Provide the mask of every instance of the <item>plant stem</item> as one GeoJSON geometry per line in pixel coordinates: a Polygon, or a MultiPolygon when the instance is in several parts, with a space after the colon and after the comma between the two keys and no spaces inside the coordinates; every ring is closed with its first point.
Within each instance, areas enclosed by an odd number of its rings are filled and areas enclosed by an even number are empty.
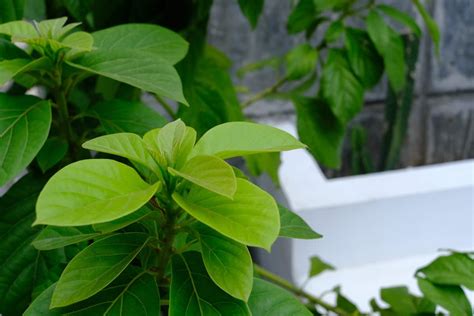
{"type": "Polygon", "coordinates": [[[155,99],[158,101],[163,108],[173,120],[176,120],[178,118],[176,114],[173,110],[170,104],[165,101],[162,97],[156,94],[154,94],[155,99]]]}
{"type": "Polygon", "coordinates": [[[168,214],[166,222],[163,226],[163,235],[162,246],[159,255],[158,259],[157,276],[157,280],[159,284],[164,277],[166,268],[171,257],[173,253],[173,246],[174,238],[176,233],[175,224],[175,214],[168,214]]]}
{"type": "Polygon", "coordinates": [[[61,87],[56,89],[54,94],[55,98],[55,102],[57,106],[59,119],[59,125],[64,138],[70,146],[71,157],[73,160],[77,160],[76,154],[75,143],[73,132],[71,126],[71,122],[67,105],[66,95],[64,91],[61,87]]]}
{"type": "Polygon", "coordinates": [[[256,272],[260,275],[273,283],[282,287],[288,290],[297,296],[303,298],[307,299],[311,303],[320,306],[329,311],[335,312],[339,315],[350,315],[346,312],[337,307],[333,306],[318,298],[312,295],[297,287],[285,279],[271,272],[256,264],[254,264],[254,268],[256,272]]]}
{"type": "Polygon", "coordinates": [[[277,91],[282,85],[286,83],[288,79],[284,77],[279,80],[273,85],[259,92],[250,98],[243,102],[241,107],[245,109],[246,108],[260,100],[277,91]]]}

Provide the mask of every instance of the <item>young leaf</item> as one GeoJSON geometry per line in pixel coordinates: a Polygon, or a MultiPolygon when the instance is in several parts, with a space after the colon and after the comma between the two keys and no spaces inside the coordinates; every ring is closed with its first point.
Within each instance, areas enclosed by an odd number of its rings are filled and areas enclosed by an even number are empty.
{"type": "Polygon", "coordinates": [[[280,217],[280,229],[279,236],[283,237],[305,239],[315,239],[322,238],[322,235],[317,233],[299,216],[295,213],[289,210],[281,205],[278,205],[280,217]]]}
{"type": "Polygon", "coordinates": [[[32,24],[25,21],[12,21],[4,24],[0,24],[0,34],[4,34],[8,35],[12,37],[12,41],[21,41],[22,39],[26,39],[38,37],[39,35],[35,29],[32,24]]]}
{"type": "Polygon", "coordinates": [[[39,196],[36,208],[37,214],[36,224],[44,224],[60,226],[76,226],[107,222],[129,214],[137,210],[145,204],[154,194],[158,190],[160,183],[150,185],[143,181],[134,169],[124,164],[108,159],[87,159],[70,164],[55,174],[48,182],[39,196]]]}
{"type": "Polygon", "coordinates": [[[285,60],[286,62],[286,75],[289,80],[296,80],[300,79],[314,71],[315,71],[318,57],[318,51],[309,44],[305,43],[306,44],[301,44],[292,49],[286,56],[285,60]]]}
{"type": "Polygon", "coordinates": [[[311,316],[312,314],[294,295],[283,289],[273,284],[258,278],[254,278],[254,285],[249,300],[248,305],[253,315],[261,315],[284,316],[292,315],[307,316],[311,316]]]}
{"type": "Polygon", "coordinates": [[[308,145],[309,150],[318,162],[329,168],[339,168],[341,164],[341,155],[342,145],[345,133],[345,128],[333,114],[327,104],[320,99],[308,98],[299,96],[292,99],[297,112],[297,127],[299,138],[308,145]]]}
{"type": "Polygon", "coordinates": [[[172,197],[182,208],[195,218],[226,236],[246,245],[261,247],[266,249],[270,249],[271,245],[277,238],[280,226],[278,210],[275,200],[269,194],[246,180],[237,178],[237,190],[232,200],[196,186],[192,188],[188,195],[183,196],[175,192],[172,197]]]}
{"type": "Polygon", "coordinates": [[[197,142],[190,156],[205,155],[214,155],[224,159],[233,157],[266,152],[277,152],[291,150],[306,147],[301,143],[288,133],[273,127],[265,125],[246,122],[229,122],[217,126],[206,132],[197,142]]]}
{"type": "Polygon", "coordinates": [[[63,247],[69,245],[78,243],[84,241],[90,240],[100,235],[99,233],[85,233],[77,228],[73,227],[62,227],[46,226],[31,244],[38,250],[50,250],[63,247]]]}
{"type": "Polygon", "coordinates": [[[131,262],[148,242],[148,235],[141,233],[126,233],[113,235],[95,242],[75,256],[65,269],[60,278],[57,284],[51,300],[51,308],[66,306],[87,299],[104,288],[116,278],[131,262]]]}
{"type": "Polygon", "coordinates": [[[194,145],[196,138],[196,134],[195,130],[187,126],[179,119],[170,123],[169,123],[159,130],[156,140],[156,146],[159,150],[162,156],[166,158],[168,165],[180,169],[186,161],[194,145]]]}
{"type": "Polygon", "coordinates": [[[258,20],[262,12],[264,5],[264,0],[238,0],[239,5],[242,12],[247,18],[250,24],[253,29],[257,26],[258,20]]]}
{"type": "Polygon", "coordinates": [[[328,103],[333,113],[342,123],[346,123],[352,119],[362,109],[364,89],[358,80],[351,71],[350,67],[345,55],[344,51],[337,49],[330,49],[328,55],[327,60],[322,73],[321,83],[322,95],[328,103]]]}
{"type": "Polygon", "coordinates": [[[474,260],[470,258],[467,254],[455,253],[448,256],[441,256],[425,267],[418,270],[417,273],[422,273],[430,281],[437,284],[452,285],[462,285],[473,291],[474,289],[474,260]]]}
{"type": "Polygon", "coordinates": [[[392,6],[387,5],[383,4],[379,4],[376,8],[394,20],[399,22],[407,26],[413,34],[420,38],[422,34],[421,30],[417,23],[416,22],[413,17],[412,17],[406,13],[392,6]]]}
{"type": "Polygon", "coordinates": [[[71,59],[79,54],[91,51],[93,46],[93,39],[92,35],[86,32],[75,32],[65,37],[61,42],[61,44],[72,49],[66,53],[66,58],[71,59]]]}
{"type": "Polygon", "coordinates": [[[159,168],[148,151],[147,150],[143,141],[138,135],[130,133],[115,133],[117,134],[106,135],[95,138],[84,143],[82,147],[86,149],[102,152],[119,156],[126,158],[134,162],[139,163],[160,175],[159,168]]]}
{"type": "Polygon", "coordinates": [[[51,121],[51,111],[49,102],[32,96],[11,96],[0,93],[0,187],[10,180],[26,167],[34,158],[43,145],[47,138],[49,132],[51,121]]]}
{"type": "Polygon", "coordinates": [[[253,270],[252,259],[249,251],[246,246],[224,236],[212,229],[204,225],[199,225],[198,231],[203,261],[207,271],[212,280],[223,290],[232,296],[243,301],[247,301],[252,290],[253,278],[253,270]]]}
{"type": "Polygon", "coordinates": [[[453,315],[472,315],[472,309],[471,305],[464,292],[460,286],[444,285],[440,285],[434,284],[429,281],[422,278],[417,278],[418,284],[421,291],[428,299],[449,311],[453,315]]]}
{"type": "Polygon", "coordinates": [[[439,28],[436,22],[429,14],[425,8],[421,3],[419,0],[412,0],[413,4],[414,3],[423,19],[425,23],[429,33],[435,45],[435,47],[437,54],[439,54],[440,34],[439,28]]]}
{"type": "Polygon", "coordinates": [[[232,167],[223,160],[215,156],[206,156],[197,156],[187,161],[179,171],[172,168],[168,168],[171,174],[181,177],[193,183],[206,189],[229,198],[232,198],[236,190],[236,179],[232,167]]]}
{"type": "Polygon", "coordinates": [[[167,29],[157,25],[147,24],[125,24],[112,27],[92,33],[94,40],[94,46],[100,49],[108,49],[127,50],[140,51],[150,53],[172,65],[183,59],[186,54],[188,47],[188,43],[179,35],[167,29]]]}
{"type": "Polygon", "coordinates": [[[175,69],[169,64],[150,53],[128,50],[111,49],[107,50],[102,50],[98,49],[88,53],[73,62],[67,62],[70,66],[109,78],[125,83],[140,89],[161,95],[185,104],[188,104],[183,95],[181,81],[175,69]]]}
{"type": "Polygon", "coordinates": [[[374,86],[379,82],[383,72],[383,60],[379,54],[378,54],[376,49],[366,32],[362,30],[354,28],[347,28],[345,32],[345,46],[347,50],[347,55],[351,68],[365,88],[368,89],[374,86]]]}
{"type": "Polygon", "coordinates": [[[383,57],[385,69],[386,69],[389,81],[393,89],[398,92],[405,86],[406,78],[405,76],[406,72],[404,45],[403,41],[400,35],[384,22],[383,18],[378,14],[376,10],[371,10],[366,19],[367,30],[370,37],[380,55],[383,57]]]}
{"type": "Polygon", "coordinates": [[[150,214],[151,210],[145,205],[138,210],[130,214],[112,221],[104,223],[94,224],[93,229],[102,233],[103,234],[113,232],[123,228],[144,218],[150,214]]]}
{"type": "Polygon", "coordinates": [[[313,23],[316,19],[316,10],[314,4],[314,0],[300,0],[291,12],[288,19],[287,28],[289,34],[293,34],[298,33],[307,29],[310,28],[313,23]]]}
{"type": "Polygon", "coordinates": [[[112,100],[110,101],[100,103],[94,106],[91,111],[93,115],[99,119],[106,132],[110,134],[122,132],[128,132],[142,135],[152,129],[164,126],[167,121],[158,113],[143,103],[123,100],[112,100]]]}
{"type": "Polygon", "coordinates": [[[188,316],[223,315],[247,316],[251,315],[245,303],[232,297],[217,287],[207,274],[206,269],[199,253],[195,252],[187,252],[183,254],[177,254],[172,259],[172,278],[170,292],[170,299],[169,316],[188,316]]]}
{"type": "Polygon", "coordinates": [[[335,270],[335,268],[331,265],[323,261],[318,257],[314,256],[310,258],[310,266],[309,277],[313,277],[318,275],[327,270],[335,270]]]}
{"type": "Polygon", "coordinates": [[[64,140],[60,138],[56,137],[50,137],[45,143],[41,149],[37,154],[36,159],[41,170],[45,172],[54,166],[62,160],[66,156],[68,149],[68,143],[64,140]]]}

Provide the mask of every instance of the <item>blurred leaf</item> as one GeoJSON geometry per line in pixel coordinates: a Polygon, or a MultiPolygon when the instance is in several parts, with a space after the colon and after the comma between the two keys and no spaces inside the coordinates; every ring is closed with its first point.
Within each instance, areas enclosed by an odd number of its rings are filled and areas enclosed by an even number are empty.
{"type": "Polygon", "coordinates": [[[344,26],[343,22],[340,20],[336,20],[330,24],[324,36],[324,38],[327,43],[331,43],[337,41],[341,35],[343,35],[345,29],[344,26]]]}
{"type": "Polygon", "coordinates": [[[301,32],[311,27],[316,18],[316,11],[313,0],[299,0],[297,4],[290,13],[287,24],[287,29],[290,34],[293,34],[301,32]]]}
{"type": "Polygon", "coordinates": [[[237,70],[237,77],[242,78],[246,75],[251,72],[257,71],[268,67],[269,68],[278,69],[282,62],[282,58],[280,57],[272,57],[264,59],[251,63],[247,64],[237,70]]]}
{"type": "Polygon", "coordinates": [[[64,140],[57,137],[50,137],[45,143],[41,149],[37,154],[36,159],[41,170],[45,172],[56,165],[58,163],[65,157],[68,151],[68,143],[64,140]]]}
{"type": "Polygon", "coordinates": [[[375,172],[375,170],[371,156],[371,154],[367,147],[367,132],[362,126],[358,125],[351,129],[351,170],[352,174],[364,174],[368,173],[375,172]]]}
{"type": "Polygon", "coordinates": [[[314,0],[314,5],[315,7],[317,12],[322,12],[330,10],[336,11],[340,11],[346,9],[356,1],[354,0],[314,0]]]}
{"type": "Polygon", "coordinates": [[[301,44],[292,49],[286,56],[285,60],[286,62],[286,77],[290,80],[297,80],[302,78],[307,75],[316,70],[316,66],[318,57],[318,51],[310,45],[305,43],[306,44],[301,44]]]}
{"type": "Polygon", "coordinates": [[[394,20],[403,24],[408,27],[413,34],[420,38],[422,34],[420,28],[413,17],[404,12],[403,12],[396,8],[388,5],[383,4],[379,4],[376,8],[394,20]]]}
{"type": "Polygon", "coordinates": [[[439,56],[440,35],[440,31],[438,26],[436,22],[429,14],[425,8],[421,3],[419,0],[412,0],[413,4],[414,3],[423,19],[425,23],[429,33],[435,45],[435,50],[439,56]]]}
{"type": "Polygon", "coordinates": [[[23,18],[24,7],[25,5],[25,0],[0,0],[0,23],[3,23],[11,21],[20,20],[23,18]]]}
{"type": "Polygon", "coordinates": [[[314,277],[320,274],[325,271],[330,270],[335,270],[335,268],[331,265],[325,262],[318,257],[314,256],[310,258],[310,265],[309,278],[314,277]]]}
{"type": "Polygon", "coordinates": [[[356,305],[338,291],[337,293],[336,302],[336,306],[341,309],[352,314],[353,315],[358,315],[358,311],[359,311],[356,305]]]}
{"type": "Polygon", "coordinates": [[[244,156],[245,162],[250,174],[257,177],[265,173],[269,175],[273,182],[277,185],[279,185],[279,178],[278,171],[281,163],[280,156],[280,152],[274,153],[266,153],[244,156]]]}
{"type": "Polygon", "coordinates": [[[264,0],[238,0],[239,5],[242,12],[247,18],[250,24],[253,29],[257,26],[258,20],[262,12],[264,5],[264,0]]]}
{"type": "Polygon", "coordinates": [[[440,285],[434,284],[427,280],[417,277],[418,285],[421,291],[428,299],[437,304],[441,306],[450,312],[454,316],[465,316],[472,315],[472,309],[471,305],[464,292],[460,286],[444,285],[440,285]]]}
{"type": "Polygon", "coordinates": [[[303,239],[315,239],[322,238],[322,236],[316,232],[297,214],[289,210],[281,205],[278,205],[280,216],[280,229],[279,236],[282,237],[294,238],[303,239]]]}

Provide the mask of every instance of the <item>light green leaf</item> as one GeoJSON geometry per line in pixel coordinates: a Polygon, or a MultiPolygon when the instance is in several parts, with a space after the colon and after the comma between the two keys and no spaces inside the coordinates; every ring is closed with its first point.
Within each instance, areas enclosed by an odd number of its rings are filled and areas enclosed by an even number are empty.
{"type": "Polygon", "coordinates": [[[32,244],[36,249],[41,250],[50,250],[63,247],[69,245],[78,243],[84,241],[90,240],[100,235],[101,234],[95,233],[85,233],[77,228],[73,227],[62,227],[48,226],[43,229],[39,235],[33,240],[32,244]]]}
{"type": "Polygon", "coordinates": [[[50,307],[52,308],[66,306],[87,299],[104,288],[110,283],[124,270],[143,248],[148,241],[148,235],[141,233],[124,233],[110,236],[95,242],[85,249],[72,259],[63,272],[56,286],[52,299],[50,307]]]}
{"type": "Polygon", "coordinates": [[[123,100],[110,100],[112,101],[103,102],[94,106],[91,111],[100,121],[108,134],[123,132],[129,132],[142,135],[152,129],[166,125],[166,120],[158,113],[143,103],[123,100]]]}
{"type": "Polygon", "coordinates": [[[54,166],[62,160],[66,155],[68,151],[68,143],[64,140],[57,137],[50,137],[45,143],[41,149],[38,153],[36,157],[39,166],[43,172],[45,172],[54,166]]]}
{"type": "Polygon", "coordinates": [[[104,223],[94,224],[93,226],[94,230],[101,232],[102,234],[111,232],[116,231],[123,228],[144,218],[150,214],[151,210],[147,206],[143,206],[143,207],[136,211],[130,214],[112,221],[104,223]]]}
{"type": "Polygon", "coordinates": [[[331,265],[325,262],[318,257],[314,256],[310,258],[310,266],[309,277],[313,277],[318,275],[327,270],[335,270],[335,268],[331,265]]]}
{"type": "Polygon", "coordinates": [[[0,187],[14,177],[27,166],[32,161],[43,145],[47,138],[49,132],[51,121],[51,111],[49,102],[32,96],[11,96],[0,93],[0,187]]]}
{"type": "Polygon", "coordinates": [[[314,22],[315,22],[317,14],[316,9],[314,5],[314,0],[299,0],[297,4],[291,12],[288,19],[287,25],[287,29],[289,34],[293,34],[298,33],[307,29],[311,27],[314,22]]]}
{"type": "Polygon", "coordinates": [[[232,200],[196,186],[192,188],[188,195],[183,196],[175,192],[172,197],[178,204],[182,208],[195,218],[226,236],[246,245],[261,247],[269,250],[272,244],[276,239],[278,235],[280,226],[278,208],[272,196],[258,187],[246,180],[237,178],[237,190],[232,200]]]}
{"type": "Polygon", "coordinates": [[[186,161],[194,145],[196,138],[196,134],[195,130],[187,126],[179,119],[170,123],[169,123],[159,130],[156,140],[156,145],[162,156],[166,158],[168,165],[180,169],[186,161]]]}
{"type": "Polygon", "coordinates": [[[23,39],[34,38],[40,36],[35,29],[32,24],[25,21],[12,21],[4,24],[0,24],[0,34],[4,34],[8,35],[12,37],[12,41],[20,41],[23,39]]]}
{"type": "Polygon", "coordinates": [[[295,213],[289,210],[281,205],[278,205],[280,217],[280,229],[279,236],[283,237],[305,239],[315,239],[322,238],[322,235],[317,233],[299,216],[295,213]]]}
{"type": "Polygon", "coordinates": [[[291,315],[306,316],[311,316],[312,314],[293,294],[273,284],[261,279],[255,278],[251,295],[249,299],[248,305],[253,315],[264,316],[287,316],[291,315]]]}
{"type": "Polygon", "coordinates": [[[44,224],[60,226],[76,226],[107,222],[127,215],[137,210],[149,201],[160,186],[160,182],[150,185],[143,181],[134,169],[124,164],[108,159],[87,159],[70,164],[55,174],[48,182],[39,196],[36,208],[37,212],[37,218],[34,224],[44,224]]]}
{"type": "Polygon", "coordinates": [[[429,281],[422,278],[417,278],[419,287],[421,291],[428,299],[449,311],[450,315],[457,316],[468,316],[472,315],[472,309],[471,305],[464,292],[460,286],[444,285],[440,285],[434,284],[429,281]]]}
{"type": "Polygon", "coordinates": [[[183,59],[186,54],[188,47],[188,43],[179,35],[167,29],[157,25],[147,24],[125,24],[112,27],[92,33],[94,40],[94,46],[100,49],[107,49],[128,50],[141,51],[150,53],[172,65],[183,59]]]}
{"type": "Polygon", "coordinates": [[[83,148],[91,150],[115,155],[126,158],[130,160],[141,164],[158,174],[160,174],[159,168],[145,147],[143,140],[138,135],[130,133],[115,133],[117,134],[106,135],[95,138],[86,142],[82,146],[83,148]]]}
{"type": "Polygon", "coordinates": [[[377,4],[377,9],[394,20],[403,24],[409,28],[412,33],[418,37],[421,37],[422,33],[420,28],[413,17],[412,17],[406,13],[392,6],[387,5],[383,4],[379,4],[378,6],[377,4]]]}
{"type": "Polygon", "coordinates": [[[306,146],[294,138],[294,137],[282,130],[266,125],[247,122],[229,122],[217,126],[206,132],[197,142],[190,156],[205,155],[214,155],[224,159],[257,153],[286,151],[305,147],[306,146]]]}
{"type": "Polygon", "coordinates": [[[314,156],[317,161],[327,167],[332,168],[339,168],[341,164],[341,153],[345,132],[345,127],[334,115],[326,103],[319,99],[300,97],[293,97],[293,102],[296,108],[297,114],[297,128],[299,137],[304,143],[308,145],[310,153],[314,156]]]}
{"type": "Polygon", "coordinates": [[[301,44],[292,49],[286,56],[285,60],[286,62],[286,75],[289,80],[296,80],[300,79],[316,70],[316,66],[318,58],[318,51],[313,47],[306,43],[305,44],[301,44]]]}
{"type": "Polygon", "coordinates": [[[365,88],[371,88],[379,82],[384,70],[383,65],[383,60],[379,54],[378,54],[376,49],[366,32],[362,30],[354,28],[347,28],[345,32],[345,46],[347,50],[347,55],[351,68],[365,88]]]}
{"type": "Polygon", "coordinates": [[[404,49],[404,44],[400,35],[389,26],[377,12],[376,10],[371,10],[366,19],[367,30],[371,39],[380,55],[383,57],[385,67],[390,84],[395,91],[398,92],[405,86],[406,80],[406,69],[404,49]]]}
{"type": "Polygon", "coordinates": [[[220,315],[247,316],[251,315],[245,303],[232,297],[217,287],[207,273],[199,252],[185,252],[187,253],[175,255],[172,259],[172,278],[170,292],[170,299],[169,316],[195,316],[220,315]]]}
{"type": "Polygon", "coordinates": [[[439,257],[428,265],[418,270],[417,273],[422,273],[430,281],[437,284],[452,285],[462,285],[473,291],[474,289],[474,260],[466,254],[460,253],[455,253],[448,256],[443,256],[439,257]]]}
{"type": "Polygon", "coordinates": [[[106,77],[128,84],[140,89],[161,95],[185,104],[187,103],[183,95],[181,81],[175,69],[169,64],[149,53],[130,50],[110,49],[99,49],[88,53],[73,62],[68,62],[70,66],[83,70],[106,77]]]}
{"type": "Polygon", "coordinates": [[[38,28],[39,32],[43,38],[44,37],[54,39],[59,39],[63,34],[62,30],[67,20],[67,17],[60,17],[60,18],[44,20],[39,22],[38,24],[38,28]]]}
{"type": "Polygon", "coordinates": [[[253,270],[252,259],[249,251],[246,246],[224,236],[212,229],[204,225],[199,225],[198,229],[203,261],[207,271],[212,280],[223,290],[232,296],[243,301],[247,301],[252,290],[253,278],[253,270]]]}
{"type": "Polygon", "coordinates": [[[9,60],[4,60],[0,61],[0,86],[4,85],[6,82],[10,80],[18,74],[21,73],[23,68],[31,62],[31,60],[27,59],[11,59],[9,60]]]}
{"type": "Polygon", "coordinates": [[[92,51],[93,41],[94,41],[92,35],[86,32],[75,32],[65,37],[61,42],[61,44],[72,49],[71,51],[67,52],[66,57],[70,59],[80,53],[92,51]]]}
{"type": "Polygon", "coordinates": [[[242,12],[247,18],[250,24],[253,29],[257,26],[258,20],[263,10],[264,4],[264,0],[238,0],[239,5],[242,12]]]}
{"type": "Polygon", "coordinates": [[[223,160],[214,156],[196,156],[185,163],[182,169],[178,170],[171,168],[169,168],[170,173],[183,178],[193,183],[206,189],[229,198],[232,198],[236,190],[236,179],[232,167],[223,160]]]}
{"type": "Polygon", "coordinates": [[[326,63],[323,69],[321,83],[322,95],[329,105],[333,113],[342,123],[346,123],[352,119],[362,109],[364,90],[361,84],[352,72],[349,64],[343,51],[338,49],[330,49],[328,55],[326,63]]]}
{"type": "Polygon", "coordinates": [[[435,48],[438,55],[439,55],[440,35],[440,31],[438,26],[436,22],[429,14],[425,8],[421,3],[419,0],[412,0],[413,4],[414,3],[423,19],[425,23],[429,33],[435,45],[435,48]]]}

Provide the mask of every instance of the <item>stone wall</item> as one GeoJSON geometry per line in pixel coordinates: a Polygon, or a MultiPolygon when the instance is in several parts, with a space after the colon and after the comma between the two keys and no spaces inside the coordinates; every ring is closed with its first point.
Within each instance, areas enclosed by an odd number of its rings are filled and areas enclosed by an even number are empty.
{"type": "MultiPolygon", "coordinates": [[[[422,40],[416,74],[416,96],[412,106],[408,135],[402,150],[400,167],[444,162],[474,157],[474,20],[471,16],[474,12],[474,0],[434,0],[427,5],[441,29],[440,56],[434,53],[431,40],[426,34],[422,40]]],[[[256,31],[251,30],[248,23],[240,12],[237,1],[223,0],[215,0],[209,30],[209,41],[230,56],[234,63],[234,71],[246,64],[263,58],[283,54],[296,44],[303,41],[302,37],[288,35],[286,31],[286,20],[289,13],[291,0],[267,0],[256,31]]],[[[385,96],[385,82],[366,94],[366,105],[355,121],[365,126],[369,132],[369,147],[375,156],[379,150],[384,126],[383,111],[383,103],[385,96]]],[[[279,101],[263,101],[248,108],[247,114],[256,119],[294,119],[294,112],[291,103],[279,101]]],[[[242,79],[235,76],[235,84],[246,86],[255,92],[273,84],[279,74],[272,70],[266,70],[248,76],[242,79]]],[[[344,152],[345,164],[340,172],[328,171],[330,176],[348,173],[347,167],[349,151],[346,144],[344,152]]],[[[398,7],[415,15],[410,1],[393,1],[398,7]]]]}

